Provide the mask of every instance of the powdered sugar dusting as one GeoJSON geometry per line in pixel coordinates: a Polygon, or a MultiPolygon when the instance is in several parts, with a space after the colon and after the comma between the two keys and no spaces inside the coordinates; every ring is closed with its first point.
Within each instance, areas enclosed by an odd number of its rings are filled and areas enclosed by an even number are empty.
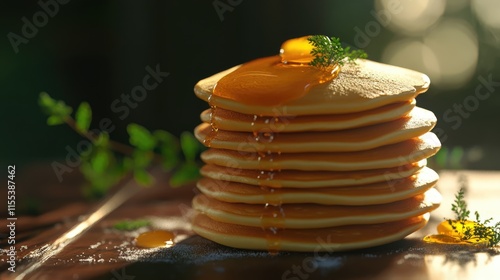
{"type": "Polygon", "coordinates": [[[187,238],[186,242],[177,243],[177,244],[169,248],[157,248],[145,249],[123,246],[118,248],[119,253],[117,258],[130,262],[155,262],[172,263],[195,264],[200,264],[219,260],[257,257],[259,258],[272,256],[268,252],[240,250],[221,246],[206,240],[199,237],[187,238]]]}

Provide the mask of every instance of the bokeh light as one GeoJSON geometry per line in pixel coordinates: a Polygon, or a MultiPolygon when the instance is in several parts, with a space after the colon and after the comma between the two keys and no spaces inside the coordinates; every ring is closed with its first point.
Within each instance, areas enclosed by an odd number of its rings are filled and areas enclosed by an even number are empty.
{"type": "Polygon", "coordinates": [[[442,87],[451,88],[458,88],[466,84],[475,72],[478,56],[478,46],[477,37],[467,21],[455,19],[448,19],[442,21],[424,37],[424,43],[435,55],[431,57],[437,61],[430,61],[431,56],[424,57],[424,63],[430,75],[434,75],[435,84],[442,87]]]}
{"type": "Polygon", "coordinates": [[[446,12],[449,13],[455,13],[460,11],[468,7],[469,6],[470,0],[455,0],[451,1],[447,1],[446,4],[446,12]]]}
{"type": "MultiPolygon", "coordinates": [[[[430,68],[435,69],[439,73],[439,67],[434,52],[421,42],[421,40],[407,38],[393,41],[385,48],[382,58],[382,61],[386,63],[403,67],[427,73],[431,76],[435,76],[426,71],[430,68]]],[[[434,80],[432,80],[433,84],[434,80]]]]}
{"type": "Polygon", "coordinates": [[[446,0],[432,0],[410,1],[382,0],[375,0],[375,7],[379,13],[389,10],[398,11],[391,14],[391,19],[387,27],[392,30],[401,34],[417,34],[424,31],[437,22],[444,12],[446,5],[446,0]]]}
{"type": "Polygon", "coordinates": [[[382,58],[384,62],[417,70],[428,74],[436,86],[450,89],[457,88],[465,84],[470,78],[476,67],[478,50],[477,49],[477,37],[465,21],[443,18],[445,9],[454,5],[447,5],[446,0],[397,1],[393,0],[375,0],[376,10],[380,14],[388,10],[393,11],[391,18],[388,22],[387,27],[399,35],[385,48],[382,58]]]}
{"type": "Polygon", "coordinates": [[[496,0],[472,0],[471,3],[472,9],[481,23],[488,27],[496,29],[500,29],[500,1],[496,0]]]}

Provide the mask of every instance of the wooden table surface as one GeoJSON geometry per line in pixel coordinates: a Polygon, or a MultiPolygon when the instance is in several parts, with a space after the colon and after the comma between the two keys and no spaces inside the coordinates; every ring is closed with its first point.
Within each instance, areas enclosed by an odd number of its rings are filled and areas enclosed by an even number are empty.
{"type": "MultiPolygon", "coordinates": [[[[348,252],[329,252],[316,259],[314,253],[296,253],[282,252],[274,255],[267,252],[239,250],[225,247],[196,236],[190,231],[188,219],[191,199],[197,191],[193,185],[174,190],[164,183],[168,179],[164,173],[156,176],[158,184],[153,187],[141,189],[123,204],[99,221],[88,224],[88,230],[74,236],[68,236],[57,248],[53,246],[55,241],[98,209],[99,203],[86,202],[82,200],[77,187],[82,181],[78,175],[69,176],[62,183],[58,183],[48,167],[42,164],[18,172],[16,204],[34,197],[39,200],[44,214],[36,216],[18,216],[16,223],[16,273],[8,272],[7,251],[3,250],[0,256],[0,279],[107,279],[111,280],[132,279],[351,279],[497,279],[500,272],[500,257],[498,248],[480,250],[465,246],[427,244],[422,241],[422,237],[430,233],[435,233],[435,227],[445,217],[453,217],[450,207],[458,187],[458,180],[460,173],[468,179],[467,198],[471,211],[477,210],[485,217],[500,217],[500,172],[486,171],[442,171],[438,187],[444,198],[441,207],[432,214],[429,224],[421,230],[400,241],[378,247],[348,252]],[[135,246],[134,239],[143,229],[128,232],[112,229],[115,221],[147,217],[155,228],[166,229],[176,233],[176,244],[169,248],[142,249],[135,246]]],[[[6,213],[2,208],[1,233],[6,234],[6,213]]],[[[7,249],[6,239],[2,239],[1,248],[7,249]]]]}

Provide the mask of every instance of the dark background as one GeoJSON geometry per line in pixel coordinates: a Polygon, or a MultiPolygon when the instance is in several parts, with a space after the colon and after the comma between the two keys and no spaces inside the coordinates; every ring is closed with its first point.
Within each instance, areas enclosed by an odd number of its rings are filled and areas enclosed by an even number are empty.
{"type": "MultiPolygon", "coordinates": [[[[74,147],[80,138],[66,126],[49,127],[37,104],[38,94],[44,91],[76,108],[81,101],[88,101],[94,112],[94,128],[102,118],[110,118],[116,126],[110,137],[127,143],[125,128],[128,123],[135,122],[152,129],[165,129],[177,135],[184,130],[192,130],[199,121],[199,113],[208,106],[194,96],[193,87],[198,80],[222,70],[255,58],[277,54],[281,43],[286,39],[312,34],[325,34],[338,37],[347,45],[356,46],[356,27],[363,29],[370,22],[377,22],[373,14],[375,7],[374,1],[291,1],[219,0],[231,9],[218,14],[213,0],[123,1],[74,0],[59,5],[59,11],[25,44],[20,44],[17,54],[7,37],[10,32],[22,35],[23,16],[33,23],[33,15],[42,9],[37,1],[2,1],[0,8],[0,60],[1,148],[0,161],[2,165],[13,164],[21,166],[38,162],[49,162],[66,157],[66,147],[74,147]],[[122,93],[129,94],[133,87],[141,84],[148,65],[153,68],[157,65],[170,75],[154,90],[122,121],[110,106],[122,93]]],[[[432,84],[429,92],[419,97],[418,104],[435,112],[444,146],[464,148],[462,167],[476,169],[500,169],[500,127],[499,122],[500,96],[495,90],[486,101],[480,101],[478,108],[462,119],[462,124],[455,129],[452,122],[443,120],[443,114],[455,104],[462,104],[478,85],[478,77],[491,75],[493,81],[500,81],[498,29],[487,29],[481,25],[468,3],[459,8],[447,9],[442,16],[457,18],[468,22],[478,37],[478,58],[474,72],[459,89],[432,84]]],[[[365,49],[372,60],[381,61],[385,47],[392,41],[404,36],[382,26],[380,32],[371,38],[365,49]]],[[[420,33],[423,37],[435,27],[431,26],[420,33]]]]}

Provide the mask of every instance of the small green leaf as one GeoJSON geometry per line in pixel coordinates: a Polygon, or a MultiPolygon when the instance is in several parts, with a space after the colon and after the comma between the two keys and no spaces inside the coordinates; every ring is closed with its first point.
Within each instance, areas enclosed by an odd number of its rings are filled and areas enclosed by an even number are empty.
{"type": "Polygon", "coordinates": [[[199,167],[193,162],[186,162],[180,166],[178,170],[176,170],[170,179],[170,185],[173,187],[178,187],[190,182],[192,182],[200,178],[199,167]]]}
{"type": "Polygon", "coordinates": [[[92,112],[90,106],[87,102],[82,102],[79,106],[75,114],[75,118],[76,124],[77,129],[82,132],[87,132],[90,126],[92,118],[92,112]]]}
{"type": "Polygon", "coordinates": [[[454,169],[461,169],[462,167],[462,160],[464,156],[464,149],[458,145],[451,150],[449,158],[450,163],[450,167],[454,169]]]}
{"type": "Polygon", "coordinates": [[[49,109],[55,106],[56,102],[56,101],[49,96],[48,93],[44,92],[41,92],[39,96],[39,98],[38,102],[40,107],[42,107],[42,109],[49,109]]]}
{"type": "Polygon", "coordinates": [[[199,150],[200,145],[198,141],[193,135],[192,133],[186,131],[181,134],[180,138],[181,148],[187,162],[193,162],[196,160],[196,156],[199,150]]]}
{"type": "Polygon", "coordinates": [[[156,140],[150,132],[145,128],[144,127],[134,123],[127,125],[127,129],[129,136],[129,140],[130,144],[138,148],[139,149],[148,151],[153,150],[156,144],[156,140]]]}
{"type": "Polygon", "coordinates": [[[443,146],[434,157],[436,164],[438,168],[445,168],[447,167],[448,155],[448,148],[445,146],[443,146]]]}
{"type": "Polygon", "coordinates": [[[95,172],[99,173],[103,173],[106,170],[110,163],[110,154],[107,150],[101,149],[99,149],[91,159],[90,161],[91,165],[95,172]]]}
{"type": "Polygon", "coordinates": [[[93,198],[99,198],[106,194],[106,192],[120,180],[124,175],[120,164],[114,162],[114,157],[110,157],[110,163],[106,168],[105,172],[98,172],[92,165],[90,160],[83,160],[80,166],[80,171],[84,176],[88,183],[85,187],[84,192],[88,197],[93,198]]]}
{"type": "Polygon", "coordinates": [[[72,108],[68,106],[62,101],[57,101],[51,98],[46,92],[41,92],[39,98],[39,104],[43,111],[50,116],[58,116],[63,119],[70,116],[71,112],[72,112],[72,108]]]}
{"type": "Polygon", "coordinates": [[[156,130],[153,135],[157,140],[159,142],[174,149],[178,150],[179,148],[179,142],[177,138],[175,136],[168,132],[164,130],[156,130]]]}
{"type": "Polygon", "coordinates": [[[107,148],[109,145],[109,134],[106,132],[101,132],[97,137],[97,138],[94,143],[95,146],[103,148],[107,148]]]}
{"type": "Polygon", "coordinates": [[[115,223],[113,227],[118,230],[129,231],[135,230],[144,227],[148,226],[152,223],[148,220],[144,219],[139,219],[135,220],[123,220],[115,223]]]}
{"type": "Polygon", "coordinates": [[[105,195],[106,191],[111,187],[112,183],[109,177],[109,174],[103,173],[105,174],[100,174],[96,173],[92,166],[90,162],[86,161],[83,161],[80,167],[80,171],[84,176],[87,182],[85,185],[83,190],[85,195],[89,198],[99,198],[105,195]]]}
{"type": "Polygon", "coordinates": [[[64,123],[66,118],[69,117],[72,111],[72,108],[68,106],[62,101],[57,101],[53,99],[45,92],[41,92],[39,96],[38,102],[43,112],[50,116],[47,118],[47,124],[52,126],[62,124],[64,123]]]}
{"type": "Polygon", "coordinates": [[[134,169],[144,169],[148,167],[151,162],[153,158],[153,153],[147,151],[137,150],[133,153],[132,157],[134,169]]]}
{"type": "Polygon", "coordinates": [[[150,185],[153,181],[153,179],[151,175],[147,172],[145,170],[139,169],[137,170],[135,170],[133,174],[134,175],[134,179],[141,185],[146,186],[150,185]]]}
{"type": "Polygon", "coordinates": [[[178,153],[175,151],[166,147],[162,147],[161,149],[162,161],[162,165],[165,170],[170,170],[175,167],[178,163],[179,162],[178,153]]]}
{"type": "Polygon", "coordinates": [[[134,161],[129,157],[124,157],[122,162],[122,166],[121,166],[124,173],[127,172],[128,172],[134,169],[134,161]]]}
{"type": "Polygon", "coordinates": [[[59,125],[65,123],[65,122],[64,118],[59,116],[54,115],[47,117],[47,124],[51,126],[59,125]]]}
{"type": "Polygon", "coordinates": [[[179,160],[179,144],[177,138],[173,135],[163,130],[158,130],[154,132],[154,135],[158,141],[159,145],[160,153],[162,156],[162,164],[165,169],[169,170],[173,168],[178,164],[179,160]]]}
{"type": "Polygon", "coordinates": [[[309,64],[320,68],[324,67],[328,67],[336,64],[343,65],[346,58],[351,62],[358,58],[367,58],[367,55],[364,51],[360,50],[351,51],[349,47],[343,48],[339,38],[334,37],[330,37],[323,35],[314,35],[307,38],[307,39],[313,48],[310,53],[314,58],[309,64]]]}

